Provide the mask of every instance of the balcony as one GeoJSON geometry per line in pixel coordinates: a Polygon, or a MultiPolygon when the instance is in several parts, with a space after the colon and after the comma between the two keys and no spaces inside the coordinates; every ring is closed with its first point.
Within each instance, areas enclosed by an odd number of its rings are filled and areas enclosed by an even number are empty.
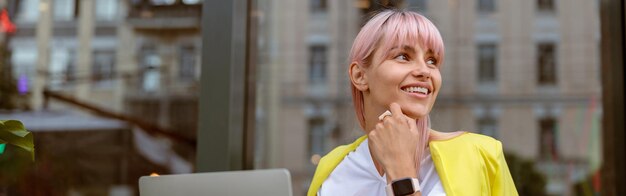
{"type": "Polygon", "coordinates": [[[156,5],[147,1],[142,1],[131,5],[130,6],[127,21],[134,27],[139,30],[146,30],[150,31],[163,30],[199,30],[200,28],[201,14],[202,4],[185,4],[181,2],[170,4],[172,5],[156,5]]]}

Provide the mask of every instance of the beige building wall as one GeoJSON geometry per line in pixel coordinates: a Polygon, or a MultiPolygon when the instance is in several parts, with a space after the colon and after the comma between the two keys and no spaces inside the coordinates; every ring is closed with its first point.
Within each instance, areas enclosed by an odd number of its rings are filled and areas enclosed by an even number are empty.
{"type": "Polygon", "coordinates": [[[298,105],[292,105],[290,106],[283,106],[284,109],[282,114],[281,129],[282,132],[280,152],[279,153],[283,155],[278,167],[283,167],[289,169],[294,181],[293,187],[294,193],[303,193],[307,188],[303,182],[305,182],[309,176],[307,170],[307,163],[311,163],[307,146],[309,133],[307,127],[307,118],[304,113],[303,108],[298,105]]]}
{"type": "MultiPolygon", "coordinates": [[[[490,116],[495,118],[497,129],[496,138],[503,142],[505,150],[528,159],[538,160],[542,171],[547,171],[546,162],[559,167],[559,161],[574,161],[581,172],[589,172],[585,165],[590,163],[595,154],[600,153],[599,139],[592,130],[599,130],[593,124],[598,123],[600,102],[599,59],[599,23],[597,2],[580,0],[574,1],[555,1],[556,12],[543,12],[537,10],[536,1],[495,1],[496,7],[493,13],[482,13],[477,11],[477,0],[468,1],[428,1],[427,17],[434,21],[441,32],[446,45],[446,60],[442,69],[443,85],[436,105],[431,114],[434,128],[445,131],[450,130],[469,130],[481,133],[477,123],[481,117],[490,116]],[[557,83],[552,86],[543,86],[538,84],[537,43],[552,42],[556,45],[556,55],[557,83]],[[478,55],[477,44],[495,42],[497,48],[496,65],[496,85],[478,83],[478,55]],[[557,149],[560,158],[555,162],[540,159],[540,120],[547,117],[555,118],[557,125],[557,149]]],[[[568,194],[570,185],[563,174],[550,175],[547,191],[552,194],[568,194]]]]}
{"type": "Polygon", "coordinates": [[[266,23],[260,25],[267,28],[267,36],[262,38],[267,45],[267,53],[260,51],[260,56],[264,56],[268,64],[260,65],[269,67],[266,83],[267,91],[259,92],[258,96],[266,96],[268,104],[262,107],[267,115],[268,126],[264,128],[265,142],[265,152],[264,163],[259,167],[272,168],[286,168],[290,170],[293,181],[293,191],[297,194],[304,193],[306,189],[303,184],[307,177],[306,172],[306,167],[308,151],[306,147],[308,142],[307,121],[302,105],[296,104],[299,98],[306,96],[308,92],[307,81],[308,60],[307,56],[308,46],[306,42],[307,27],[304,21],[308,21],[309,16],[301,13],[307,13],[308,5],[306,1],[263,1],[269,5],[267,12],[262,13],[266,19],[266,23]]]}
{"type": "MultiPolygon", "coordinates": [[[[429,1],[427,15],[439,27],[446,45],[446,60],[442,69],[443,85],[438,102],[433,111],[434,126],[445,126],[452,130],[468,128],[455,127],[456,123],[437,125],[450,119],[455,122],[455,114],[459,107],[455,107],[455,101],[464,100],[470,108],[481,108],[487,105],[498,108],[502,114],[498,119],[501,140],[510,140],[519,137],[537,140],[532,134],[522,135],[510,132],[537,132],[538,120],[533,108],[546,107],[549,111],[560,110],[559,114],[564,114],[566,109],[561,103],[566,102],[582,108],[592,96],[598,100],[600,89],[598,67],[598,28],[597,5],[593,2],[574,3],[558,1],[556,13],[543,13],[536,11],[535,1],[496,1],[496,10],[492,13],[477,13],[476,8],[476,1],[429,1]],[[498,45],[496,90],[486,92],[482,90],[477,78],[477,43],[492,42],[498,45]],[[554,88],[537,85],[537,42],[554,41],[557,47],[557,84],[554,88]],[[534,125],[524,131],[520,127],[530,127],[522,124],[534,125]]],[[[537,150],[519,150],[523,154],[534,158],[537,150]]],[[[460,112],[468,115],[462,118],[477,117],[474,112],[460,112]]],[[[477,128],[474,122],[461,125],[471,128],[477,128]]],[[[570,118],[559,117],[560,122],[570,118]]]]}
{"type": "Polygon", "coordinates": [[[475,130],[476,123],[473,117],[474,115],[471,108],[464,105],[456,104],[440,104],[436,103],[432,110],[430,114],[431,122],[431,128],[434,130],[446,132],[461,131],[471,131],[475,130]]]}
{"type": "Polygon", "coordinates": [[[498,125],[498,139],[503,143],[503,147],[506,151],[515,153],[516,155],[532,159],[538,156],[539,147],[538,142],[539,138],[537,128],[539,126],[534,114],[533,108],[523,105],[513,105],[503,108],[502,113],[497,119],[498,125]]]}
{"type": "Polygon", "coordinates": [[[476,78],[475,64],[473,51],[475,46],[474,43],[474,35],[473,26],[476,14],[474,9],[463,9],[466,7],[475,7],[474,1],[428,1],[427,9],[424,13],[438,28],[443,38],[445,46],[445,59],[441,71],[443,78],[442,88],[439,97],[469,95],[474,91],[476,78]]]}
{"type": "Polygon", "coordinates": [[[496,82],[501,96],[512,96],[510,97],[529,95],[533,94],[536,86],[536,59],[533,54],[535,44],[532,38],[533,27],[532,27],[535,10],[534,1],[497,1],[498,24],[500,32],[497,36],[501,38],[496,42],[498,51],[496,70],[496,82]]]}
{"type": "Polygon", "coordinates": [[[262,45],[259,51],[259,68],[263,70],[261,74],[262,84],[257,93],[259,106],[265,115],[266,120],[260,129],[264,134],[264,149],[261,167],[286,167],[292,174],[294,193],[300,195],[306,192],[311,179],[313,164],[311,160],[309,147],[310,135],[309,119],[320,118],[324,119],[324,126],[330,133],[334,129],[340,130],[340,137],[325,142],[325,148],[332,148],[362,134],[357,129],[358,125],[354,120],[354,113],[351,103],[349,88],[347,81],[348,53],[360,22],[358,10],[350,1],[328,1],[327,10],[319,12],[311,12],[309,1],[260,1],[259,6],[262,11],[260,37],[262,45]],[[315,45],[324,46],[326,50],[326,80],[320,86],[309,83],[310,47],[315,45]]]}
{"type": "Polygon", "coordinates": [[[560,34],[559,51],[559,79],[561,91],[564,95],[581,95],[585,96],[594,95],[600,95],[601,90],[600,85],[599,47],[600,43],[599,34],[599,9],[596,1],[576,0],[572,1],[558,1],[558,21],[561,28],[560,34]]]}

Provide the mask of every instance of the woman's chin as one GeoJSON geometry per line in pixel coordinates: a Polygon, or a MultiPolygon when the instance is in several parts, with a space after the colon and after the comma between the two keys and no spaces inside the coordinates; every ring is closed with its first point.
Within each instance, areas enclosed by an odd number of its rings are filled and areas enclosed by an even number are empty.
{"type": "Polygon", "coordinates": [[[414,119],[419,119],[424,117],[428,115],[429,112],[430,111],[423,108],[418,108],[420,109],[413,109],[403,110],[403,111],[405,114],[407,116],[414,119]]]}
{"type": "Polygon", "coordinates": [[[431,108],[430,104],[421,102],[416,102],[403,100],[398,102],[401,106],[402,110],[405,115],[414,119],[418,119],[427,116],[429,113],[431,108]]]}

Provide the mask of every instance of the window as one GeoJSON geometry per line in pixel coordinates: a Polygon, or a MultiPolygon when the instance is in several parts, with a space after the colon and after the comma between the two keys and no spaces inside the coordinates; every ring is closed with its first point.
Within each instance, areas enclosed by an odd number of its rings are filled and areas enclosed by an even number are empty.
{"type": "MultiPolygon", "coordinates": [[[[77,79],[76,72],[76,64],[72,62],[73,63],[68,64],[67,67],[64,72],[65,76],[65,78],[64,83],[66,84],[70,84],[70,85],[74,83],[77,79]]],[[[79,82],[84,82],[82,81],[78,81],[79,82]]]]}
{"type": "Polygon", "coordinates": [[[76,73],[76,69],[77,69],[75,61],[76,57],[76,54],[75,49],[70,49],[69,52],[69,58],[65,71],[65,83],[71,84],[75,82],[78,79],[76,73]]]}
{"type": "Polygon", "coordinates": [[[314,12],[322,12],[326,11],[327,7],[327,0],[312,0],[310,1],[311,11],[314,12]]]}
{"type": "Polygon", "coordinates": [[[119,1],[109,0],[96,0],[96,9],[95,7],[96,20],[105,21],[109,21],[114,20],[117,14],[117,2],[119,1]]]}
{"type": "Polygon", "coordinates": [[[491,43],[489,44],[479,44],[478,47],[478,77],[479,83],[491,83],[496,82],[496,72],[497,74],[496,65],[496,59],[497,49],[495,44],[491,43]]]}
{"type": "Polygon", "coordinates": [[[322,45],[315,45],[310,47],[309,76],[309,82],[312,84],[317,84],[324,83],[326,79],[327,75],[326,72],[327,60],[326,47],[322,45]]]}
{"type": "Polygon", "coordinates": [[[408,2],[408,6],[406,6],[412,10],[415,10],[419,12],[426,12],[427,10],[427,4],[426,0],[409,0],[408,2]]]}
{"type": "Polygon", "coordinates": [[[73,20],[75,12],[79,9],[78,4],[77,2],[76,5],[74,0],[54,0],[53,2],[52,0],[53,6],[53,10],[52,12],[54,20],[59,21],[68,21],[73,20]]]}
{"type": "Polygon", "coordinates": [[[308,120],[309,140],[309,154],[310,156],[319,155],[323,155],[326,153],[324,149],[325,147],[325,141],[329,140],[325,137],[325,132],[326,132],[324,127],[325,122],[323,118],[321,117],[313,117],[308,120]]]}
{"type": "Polygon", "coordinates": [[[49,66],[50,87],[53,89],[59,89],[69,82],[70,77],[74,78],[73,77],[73,72],[74,74],[73,68],[75,57],[74,59],[74,54],[71,49],[63,48],[57,48],[51,51],[51,58],[49,66]]]}
{"type": "Polygon", "coordinates": [[[203,2],[200,0],[183,0],[181,1],[185,4],[191,5],[195,4],[199,4],[203,2]]]}
{"type": "Polygon", "coordinates": [[[177,0],[150,0],[153,5],[171,5],[177,2],[175,1],[177,0]]]}
{"type": "Polygon", "coordinates": [[[539,85],[555,85],[557,80],[555,51],[556,49],[554,43],[540,43],[537,47],[537,51],[538,81],[539,85]]]}
{"type": "Polygon", "coordinates": [[[490,13],[495,11],[495,0],[478,0],[477,5],[478,12],[486,13],[490,13]]]}
{"type": "Polygon", "coordinates": [[[14,70],[14,77],[18,78],[18,88],[20,93],[25,93],[29,91],[32,87],[33,82],[35,75],[35,71],[37,55],[37,48],[33,47],[16,48],[18,47],[14,48],[12,53],[11,64],[14,70]]]}
{"type": "Polygon", "coordinates": [[[194,46],[192,45],[181,46],[179,53],[179,79],[182,81],[193,81],[195,78],[196,56],[196,51],[194,46]]]}
{"type": "Polygon", "coordinates": [[[110,81],[114,76],[115,55],[114,51],[94,51],[93,59],[92,75],[93,81],[100,85],[110,85],[110,81]]]}
{"type": "Polygon", "coordinates": [[[557,124],[555,118],[544,118],[539,121],[540,135],[539,133],[540,150],[539,154],[541,159],[548,160],[556,160],[559,158],[557,146],[557,135],[558,137],[557,128],[557,124]]]}
{"type": "Polygon", "coordinates": [[[161,58],[157,52],[156,46],[152,45],[144,45],[141,49],[141,56],[140,60],[141,66],[141,76],[142,90],[148,92],[152,92],[158,90],[160,85],[160,72],[159,68],[161,64],[161,58]]]}
{"type": "Polygon", "coordinates": [[[39,1],[37,0],[24,0],[18,3],[19,9],[17,16],[17,21],[31,22],[35,22],[38,19],[39,15],[39,9],[32,9],[38,7],[39,1]]]}
{"type": "Polygon", "coordinates": [[[478,123],[478,129],[479,133],[485,135],[490,136],[494,138],[497,138],[497,123],[495,119],[491,117],[485,117],[479,119],[477,125],[478,123]]]}
{"type": "Polygon", "coordinates": [[[538,11],[549,12],[553,12],[555,11],[554,2],[553,0],[537,0],[537,9],[538,11]]]}

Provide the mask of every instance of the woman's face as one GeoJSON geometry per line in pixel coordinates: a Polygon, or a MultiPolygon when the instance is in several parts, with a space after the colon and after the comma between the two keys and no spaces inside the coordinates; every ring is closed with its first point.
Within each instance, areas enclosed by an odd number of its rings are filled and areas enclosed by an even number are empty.
{"type": "Polygon", "coordinates": [[[372,60],[372,64],[365,72],[369,89],[369,96],[375,107],[380,107],[387,108],[393,102],[400,104],[405,115],[415,119],[426,116],[430,111],[434,104],[442,82],[440,71],[440,64],[431,50],[427,50],[421,47],[419,43],[414,45],[404,45],[396,47],[392,47],[389,51],[376,50],[372,60]]]}

